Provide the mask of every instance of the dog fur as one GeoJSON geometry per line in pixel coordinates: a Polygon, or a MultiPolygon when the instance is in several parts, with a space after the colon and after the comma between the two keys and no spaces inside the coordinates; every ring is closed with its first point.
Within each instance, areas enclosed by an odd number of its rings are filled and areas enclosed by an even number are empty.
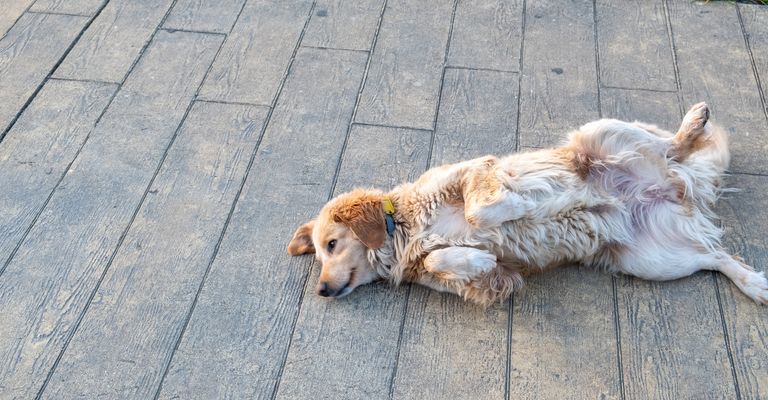
{"type": "Polygon", "coordinates": [[[701,270],[721,271],[755,302],[768,303],[768,283],[764,275],[725,251],[721,243],[722,230],[716,225],[712,207],[720,194],[721,178],[730,160],[725,132],[709,122],[709,109],[703,102],[691,107],[676,134],[642,123],[604,119],[589,123],[570,134],[568,140],[560,147],[498,158],[490,156],[430,169],[415,182],[403,184],[386,193],[376,189],[357,189],[334,198],[322,209],[318,217],[298,229],[288,247],[290,255],[314,253],[322,265],[318,294],[340,298],[356,287],[383,278],[395,284],[412,281],[442,291],[455,293],[475,302],[486,305],[506,298],[523,285],[524,277],[551,268],[577,263],[652,280],[670,280],[684,277],[701,270]],[[382,200],[389,197],[396,206],[394,235],[387,235],[382,200]]]}

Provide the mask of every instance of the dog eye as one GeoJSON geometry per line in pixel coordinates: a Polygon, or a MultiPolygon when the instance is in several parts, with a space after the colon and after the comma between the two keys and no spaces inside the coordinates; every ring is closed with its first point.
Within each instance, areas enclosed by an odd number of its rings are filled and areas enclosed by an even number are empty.
{"type": "Polygon", "coordinates": [[[335,240],[330,240],[327,245],[327,248],[328,252],[332,253],[336,245],[337,241],[334,239],[335,240]]]}

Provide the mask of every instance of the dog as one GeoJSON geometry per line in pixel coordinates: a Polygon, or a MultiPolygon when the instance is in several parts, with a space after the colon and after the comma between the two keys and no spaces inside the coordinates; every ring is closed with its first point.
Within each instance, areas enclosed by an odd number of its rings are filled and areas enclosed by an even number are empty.
{"type": "Polygon", "coordinates": [[[317,294],[327,297],[343,297],[362,285],[384,278],[395,284],[414,282],[437,290],[454,293],[484,306],[504,299],[523,286],[524,279],[531,274],[576,263],[651,280],[674,280],[702,270],[721,271],[754,302],[768,303],[768,280],[738,257],[728,254],[721,244],[722,232],[711,209],[721,192],[722,178],[729,164],[727,133],[709,121],[709,109],[704,102],[690,108],[675,135],[651,124],[605,119],[591,122],[570,133],[567,141],[560,147],[510,155],[502,158],[492,156],[431,168],[413,183],[405,183],[386,193],[376,189],[356,189],[330,200],[313,220],[299,227],[287,247],[291,255],[314,253],[322,266],[317,294]]]}

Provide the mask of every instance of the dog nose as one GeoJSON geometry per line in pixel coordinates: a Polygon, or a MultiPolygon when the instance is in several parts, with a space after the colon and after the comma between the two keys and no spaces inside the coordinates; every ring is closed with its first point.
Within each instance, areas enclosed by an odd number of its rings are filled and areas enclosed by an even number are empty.
{"type": "Polygon", "coordinates": [[[317,291],[320,296],[327,297],[331,295],[331,291],[329,289],[327,284],[323,282],[321,282],[318,286],[318,287],[317,291]]]}

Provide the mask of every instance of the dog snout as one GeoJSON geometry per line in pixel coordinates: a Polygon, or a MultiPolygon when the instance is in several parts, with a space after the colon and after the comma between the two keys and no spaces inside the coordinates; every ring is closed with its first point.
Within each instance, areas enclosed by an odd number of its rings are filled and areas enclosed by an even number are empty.
{"type": "Polygon", "coordinates": [[[320,296],[327,297],[331,296],[332,292],[329,288],[326,282],[320,282],[317,289],[317,292],[320,296]]]}

